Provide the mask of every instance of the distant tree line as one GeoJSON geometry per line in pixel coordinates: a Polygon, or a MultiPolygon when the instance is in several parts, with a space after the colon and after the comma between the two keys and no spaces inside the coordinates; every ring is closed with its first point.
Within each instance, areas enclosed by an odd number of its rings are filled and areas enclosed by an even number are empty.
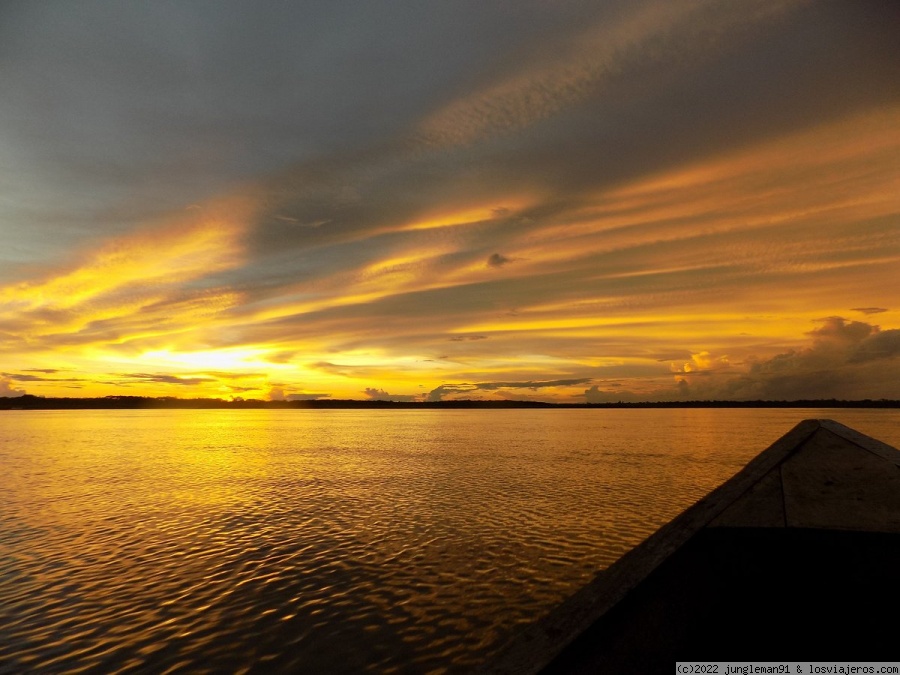
{"type": "Polygon", "coordinates": [[[401,409],[453,409],[470,408],[497,409],[520,408],[582,408],[597,409],[620,408],[900,408],[900,400],[872,399],[859,400],[811,399],[784,401],[754,400],[750,401],[721,401],[713,400],[583,403],[558,403],[506,400],[501,401],[465,400],[402,402],[385,400],[321,399],[292,401],[247,399],[226,400],[215,398],[193,398],[122,396],[117,395],[91,398],[71,397],[46,397],[27,394],[19,397],[0,397],[0,410],[103,409],[401,409]]]}

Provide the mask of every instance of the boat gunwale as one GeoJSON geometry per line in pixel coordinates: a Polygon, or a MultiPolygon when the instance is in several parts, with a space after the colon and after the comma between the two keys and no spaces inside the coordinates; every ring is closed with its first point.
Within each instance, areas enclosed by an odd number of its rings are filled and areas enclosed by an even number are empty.
{"type": "Polygon", "coordinates": [[[519,632],[481,672],[496,675],[537,673],[546,666],[591,626],[625,598],[671,556],[764,478],[802,448],[820,431],[836,435],[843,440],[900,467],[900,450],[829,419],[807,419],[800,422],[756,456],[740,471],[675,517],[554,608],[550,613],[519,632]]]}

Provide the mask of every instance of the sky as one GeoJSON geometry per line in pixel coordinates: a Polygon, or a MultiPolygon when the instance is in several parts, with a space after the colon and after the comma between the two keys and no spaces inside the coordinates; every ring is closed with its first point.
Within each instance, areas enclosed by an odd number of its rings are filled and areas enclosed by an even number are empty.
{"type": "Polygon", "coordinates": [[[538,400],[562,403],[723,399],[900,399],[900,2],[884,1],[714,0],[418,0],[236,1],[0,0],[0,396],[159,396],[279,399],[538,400]]]}

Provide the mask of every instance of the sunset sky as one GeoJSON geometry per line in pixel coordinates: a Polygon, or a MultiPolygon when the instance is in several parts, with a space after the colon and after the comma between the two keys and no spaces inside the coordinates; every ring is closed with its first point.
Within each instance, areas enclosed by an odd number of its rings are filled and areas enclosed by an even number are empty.
{"type": "Polygon", "coordinates": [[[158,396],[284,399],[335,398],[412,400],[513,399],[563,402],[703,399],[900,398],[900,4],[893,0],[832,2],[671,0],[645,1],[326,0],[305,2],[24,0],[0,3],[0,396],[158,396]]]}

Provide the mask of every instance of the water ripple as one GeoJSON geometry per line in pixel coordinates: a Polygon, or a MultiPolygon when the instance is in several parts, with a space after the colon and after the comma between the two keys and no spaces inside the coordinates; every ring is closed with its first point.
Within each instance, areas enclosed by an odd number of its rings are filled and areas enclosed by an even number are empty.
{"type": "MultiPolygon", "coordinates": [[[[388,673],[465,672],[491,654],[513,630],[541,615],[680,510],[727,477],[760,448],[759,419],[739,418],[755,432],[744,447],[704,416],[659,410],[653,423],[628,411],[402,411],[372,414],[365,411],[22,411],[5,414],[0,440],[4,462],[0,524],[0,672],[273,672],[388,673]]],[[[768,443],[790,426],[777,424],[768,443]]]]}

